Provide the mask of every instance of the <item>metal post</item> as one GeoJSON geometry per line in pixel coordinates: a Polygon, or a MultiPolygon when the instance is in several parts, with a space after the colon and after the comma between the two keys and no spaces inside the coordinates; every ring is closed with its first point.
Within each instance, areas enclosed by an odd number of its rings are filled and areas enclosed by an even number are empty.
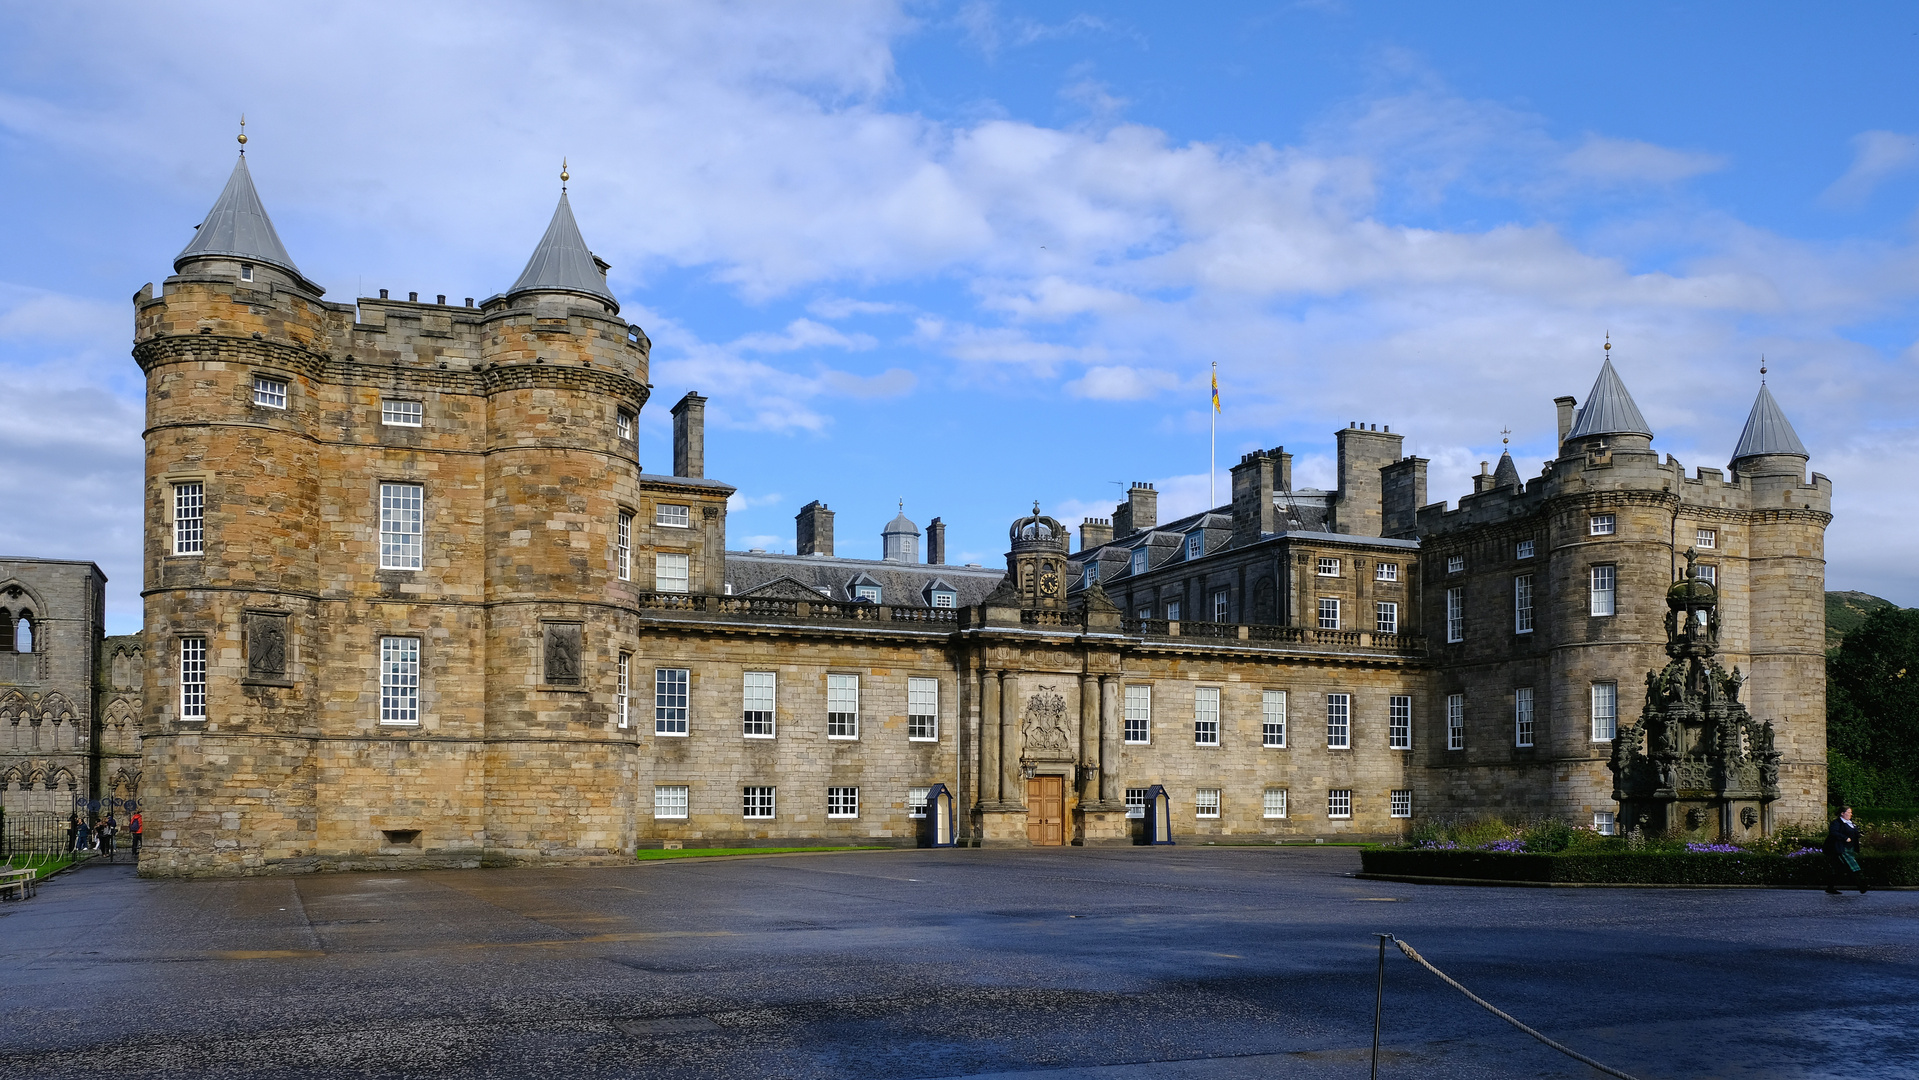
{"type": "Polygon", "coordinates": [[[1373,1034],[1371,1075],[1373,1080],[1377,1080],[1378,1072],[1378,1060],[1383,1000],[1383,982],[1384,978],[1385,944],[1394,935],[1375,933],[1379,946],[1376,986],[1375,1012],[1373,1034]]]}

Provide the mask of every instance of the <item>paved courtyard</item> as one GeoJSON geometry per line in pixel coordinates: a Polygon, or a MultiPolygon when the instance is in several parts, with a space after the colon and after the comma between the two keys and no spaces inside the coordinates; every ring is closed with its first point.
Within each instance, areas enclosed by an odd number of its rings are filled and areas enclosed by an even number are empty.
{"type": "MultiPolygon", "coordinates": [[[[1012,1077],[1081,1080],[1132,1078],[1362,1077],[1367,1074],[1376,954],[1371,932],[1394,931],[1459,980],[1544,1032],[1640,1078],[1919,1076],[1919,892],[1860,895],[1734,890],[1558,890],[1411,886],[1355,880],[1352,850],[1180,848],[1150,850],[900,851],[669,861],[609,869],[352,874],[208,882],[141,882],[127,868],[93,865],[50,882],[34,901],[0,905],[0,1076],[255,1076],[1012,1077]]],[[[1588,1077],[1598,1075],[1507,1028],[1398,954],[1388,953],[1383,1077],[1588,1077]]]]}

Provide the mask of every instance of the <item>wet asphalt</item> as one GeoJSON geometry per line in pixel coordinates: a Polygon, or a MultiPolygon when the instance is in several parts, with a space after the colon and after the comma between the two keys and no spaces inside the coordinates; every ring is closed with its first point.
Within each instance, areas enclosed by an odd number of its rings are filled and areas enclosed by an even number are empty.
{"type": "MultiPolygon", "coordinates": [[[[1086,1080],[1368,1076],[1378,931],[1396,933],[1468,987],[1552,1037],[1643,1080],[1718,1077],[1919,1077],[1919,891],[1830,896],[1805,891],[1440,887],[1357,881],[1351,849],[1177,849],[892,851],[664,861],[617,868],[338,874],[226,881],[141,881],[125,866],[89,865],[50,881],[33,900],[0,904],[0,1076],[97,1077],[977,1077],[1086,1080]]],[[[1388,952],[1380,1077],[1588,1077],[1600,1075],[1508,1028],[1396,952],[1388,952]]]]}

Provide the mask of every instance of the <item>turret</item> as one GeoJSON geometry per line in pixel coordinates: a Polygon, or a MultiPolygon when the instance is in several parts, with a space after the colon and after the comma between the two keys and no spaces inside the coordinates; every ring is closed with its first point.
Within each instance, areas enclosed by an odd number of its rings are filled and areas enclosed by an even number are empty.
{"type": "Polygon", "coordinates": [[[251,180],[241,133],[242,147],[229,180],[193,237],[174,260],[175,273],[216,274],[265,287],[269,283],[288,285],[319,298],[325,290],[304,277],[281,242],[251,180]]]}
{"type": "Polygon", "coordinates": [[[1562,440],[1562,457],[1602,448],[1649,451],[1653,432],[1611,363],[1608,353],[1596,380],[1573,424],[1562,440]]]}
{"type": "Polygon", "coordinates": [[[883,559],[887,561],[913,563],[918,562],[918,544],[921,533],[916,524],[904,516],[902,499],[899,514],[883,529],[883,559]]]}
{"type": "Polygon", "coordinates": [[[1748,476],[1773,476],[1788,475],[1803,481],[1809,454],[1763,381],[1731,459],[1730,470],[1748,476]]]}

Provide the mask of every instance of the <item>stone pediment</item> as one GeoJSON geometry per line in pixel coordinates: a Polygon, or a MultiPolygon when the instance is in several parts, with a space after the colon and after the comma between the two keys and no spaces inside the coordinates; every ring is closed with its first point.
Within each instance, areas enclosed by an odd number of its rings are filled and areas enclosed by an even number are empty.
{"type": "Polygon", "coordinates": [[[790,600],[819,601],[824,597],[819,589],[801,582],[789,576],[781,576],[745,592],[739,595],[747,597],[790,600]]]}

